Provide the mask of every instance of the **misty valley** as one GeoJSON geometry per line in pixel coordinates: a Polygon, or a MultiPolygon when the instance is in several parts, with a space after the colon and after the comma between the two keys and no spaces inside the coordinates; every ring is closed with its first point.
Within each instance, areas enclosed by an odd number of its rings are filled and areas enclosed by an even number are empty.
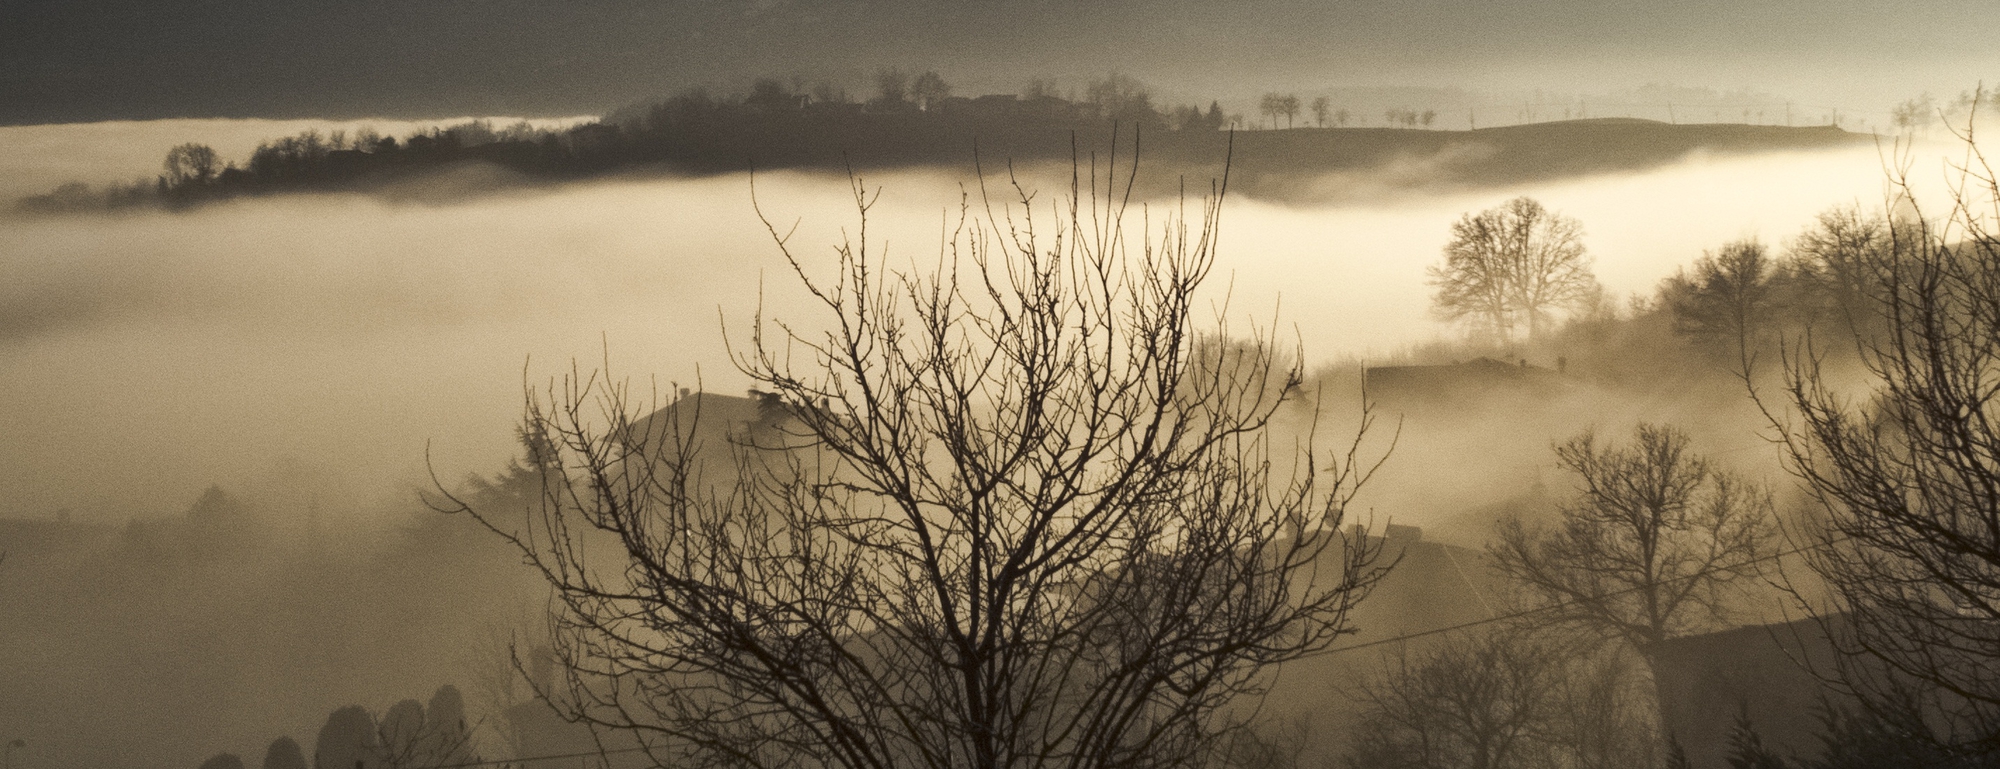
{"type": "Polygon", "coordinates": [[[865,97],[832,80],[760,78],[585,116],[297,119],[161,114],[150,120],[0,126],[0,585],[0,744],[6,769],[66,766],[264,769],[1007,768],[1447,769],[1990,767],[2000,761],[2000,188],[1981,153],[1992,95],[1911,99],[1867,122],[1756,93],[1654,89],[1493,105],[1471,90],[1378,88],[1168,97],[1128,74],[980,95],[928,71],[880,69],[865,97]]]}

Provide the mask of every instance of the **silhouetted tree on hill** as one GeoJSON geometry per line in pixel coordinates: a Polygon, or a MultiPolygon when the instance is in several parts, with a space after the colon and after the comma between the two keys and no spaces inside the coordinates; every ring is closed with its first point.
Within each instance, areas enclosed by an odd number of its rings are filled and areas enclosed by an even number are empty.
{"type": "Polygon", "coordinates": [[[799,106],[797,96],[781,81],[774,78],[760,78],[753,82],[751,93],[745,98],[744,103],[748,106],[769,112],[780,112],[793,110],[799,106]]]}
{"type": "Polygon", "coordinates": [[[910,88],[911,96],[919,108],[927,111],[934,108],[951,94],[952,88],[943,78],[933,71],[926,71],[917,77],[910,88]]]}
{"type": "Polygon", "coordinates": [[[1141,124],[1158,124],[1162,121],[1152,102],[1152,92],[1150,88],[1131,76],[1115,72],[1108,75],[1105,79],[1093,81],[1087,86],[1085,101],[1094,107],[1099,117],[1128,125],[1141,124]]]}
{"type": "Polygon", "coordinates": [[[425,731],[426,722],[423,704],[413,699],[404,699],[392,705],[377,724],[380,759],[385,767],[404,769],[421,766],[426,758],[425,731]]]}
{"type": "Polygon", "coordinates": [[[164,161],[165,183],[170,188],[205,185],[213,181],[221,169],[220,161],[215,151],[205,144],[188,143],[171,148],[164,161]]]}
{"type": "Polygon", "coordinates": [[[908,105],[910,96],[909,90],[910,80],[907,74],[896,68],[887,68],[878,71],[874,78],[877,96],[869,102],[871,107],[884,111],[900,109],[908,105]]]}

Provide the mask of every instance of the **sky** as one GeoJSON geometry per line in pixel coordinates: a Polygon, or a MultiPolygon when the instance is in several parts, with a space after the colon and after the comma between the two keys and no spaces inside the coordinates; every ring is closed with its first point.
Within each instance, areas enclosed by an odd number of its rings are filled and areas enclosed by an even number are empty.
{"type": "Polygon", "coordinates": [[[739,89],[759,75],[829,80],[863,93],[877,68],[936,69],[967,93],[1015,92],[1035,76],[1072,83],[1117,69],[1149,81],[1169,100],[1248,102],[1265,90],[1384,86],[1473,88],[1505,100],[1523,92],[1612,93],[1657,84],[1767,92],[1802,105],[1885,112],[1896,102],[1929,90],[1948,97],[2000,74],[2000,60],[1983,33],[2000,23],[2000,6],[1976,0],[1773,0],[1751,3],[1716,0],[1239,0],[996,0],[978,3],[949,0],[279,0],[11,0],[0,7],[0,124],[192,117],[438,117],[448,114],[518,114],[547,117],[599,112],[694,85],[739,89]]]}

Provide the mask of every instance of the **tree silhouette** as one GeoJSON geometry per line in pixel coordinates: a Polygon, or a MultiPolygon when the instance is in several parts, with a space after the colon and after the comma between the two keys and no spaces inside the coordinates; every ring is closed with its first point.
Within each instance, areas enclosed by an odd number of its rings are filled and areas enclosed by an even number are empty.
{"type": "Polygon", "coordinates": [[[1481,767],[1485,769],[1513,769],[1554,765],[1563,683],[1563,654],[1551,645],[1536,642],[1514,629],[1505,628],[1471,637],[1453,637],[1418,653],[1399,647],[1380,675],[1363,682],[1355,690],[1361,709],[1348,762],[1356,767],[1481,767]]]}
{"type": "Polygon", "coordinates": [[[1984,209],[2000,190],[1991,168],[1975,163],[1955,183],[1949,214],[1941,221],[1926,220],[1906,179],[1894,179],[1905,215],[1889,219],[1877,237],[1857,214],[1839,215],[1823,230],[1845,230],[1851,237],[1828,237],[1868,282],[1856,291],[1877,327],[1852,327],[1831,344],[1858,353],[1861,374],[1825,365],[1828,342],[1803,338],[1786,363],[1785,414],[1771,406],[1771,423],[1782,437],[1793,471],[1805,481],[1824,517],[1800,533],[1814,545],[1807,563],[1834,593],[1830,603],[1810,602],[1843,655],[1841,679],[1883,724],[1958,756],[2000,756],[2000,531],[2000,296],[2000,239],[1984,209]]]}
{"type": "Polygon", "coordinates": [[[1104,79],[1093,81],[1087,85],[1085,96],[1087,102],[1095,107],[1100,117],[1129,124],[1155,123],[1160,119],[1152,101],[1152,92],[1150,88],[1136,79],[1123,73],[1113,72],[1104,79]]]}
{"type": "Polygon", "coordinates": [[[196,143],[187,143],[176,146],[169,151],[164,161],[165,183],[172,188],[205,185],[213,181],[220,169],[220,161],[216,152],[207,145],[196,143]]]}
{"type": "Polygon", "coordinates": [[[1317,127],[1326,128],[1332,116],[1330,98],[1326,96],[1319,96],[1312,101],[1311,106],[1312,113],[1317,127]]]}
{"type": "Polygon", "coordinates": [[[1578,478],[1578,497],[1562,505],[1557,528],[1534,527],[1513,516],[1502,521],[1497,542],[1488,549],[1498,568],[1552,608],[1542,616],[1627,643],[1644,654],[1663,639],[1709,628],[1727,612],[1724,588],[1756,571],[1749,563],[1765,554],[1774,535],[1769,493],[1718,468],[1689,449],[1689,436],[1675,428],[1642,423],[1635,428],[1629,445],[1602,443],[1587,431],[1556,447],[1558,463],[1578,478]]]}
{"type": "Polygon", "coordinates": [[[1661,295],[1674,317],[1677,331],[1711,343],[1725,343],[1729,351],[1744,356],[1756,348],[1759,336],[1770,330],[1778,311],[1777,267],[1764,245],[1752,238],[1723,245],[1717,252],[1707,253],[1694,264],[1692,272],[1679,271],[1662,285],[1661,295]]]}
{"type": "MultiPolygon", "coordinates": [[[[570,718],[641,733],[659,765],[1018,767],[1196,766],[1242,724],[1235,706],[1262,691],[1266,666],[1317,651],[1348,630],[1347,613],[1378,578],[1378,542],[1342,529],[1345,505],[1368,468],[1350,451],[1327,467],[1311,456],[1272,458],[1265,429],[1301,377],[1265,336],[1233,339],[1226,328],[1197,329],[1197,290],[1213,266],[1220,187],[1199,224],[1169,219],[1157,235],[1125,236],[1117,188],[1094,188],[1040,216],[1024,190],[1009,204],[968,208],[937,273],[890,271],[865,228],[873,195],[856,179],[857,238],[836,248],[835,278],[821,281],[773,225],[771,234],[827,319],[826,336],[759,324],[737,363],[764,394],[760,420],[727,446],[701,441],[703,396],[689,395],[644,421],[628,408],[621,391],[577,382],[533,399],[526,419],[561,445],[543,508],[523,529],[492,511],[469,510],[519,549],[558,590],[557,647],[569,680],[554,699],[570,718]],[[583,566],[584,532],[622,553],[616,569],[583,566]]],[[[591,543],[593,563],[611,554],[591,543]]]]}
{"type": "Polygon", "coordinates": [[[1597,294],[1597,287],[1581,237],[1581,225],[1575,220],[1550,211],[1531,198],[1519,197],[1495,208],[1461,217],[1452,227],[1452,238],[1444,248],[1445,264],[1429,269],[1435,311],[1448,320],[1470,319],[1502,339],[1511,338],[1516,324],[1526,325],[1530,339],[1538,337],[1549,315],[1556,309],[1580,305],[1597,294]]]}
{"type": "Polygon", "coordinates": [[[877,97],[869,103],[880,109],[896,109],[909,104],[909,76],[897,68],[886,68],[878,71],[875,76],[877,97]]]}
{"type": "Polygon", "coordinates": [[[1788,243],[1793,265],[1809,295],[1825,303],[1810,310],[1836,320],[1842,327],[1871,339],[1881,316],[1877,302],[1886,281],[1885,268],[1893,264],[1889,223],[1884,217],[1863,215],[1859,209],[1849,206],[1820,213],[1812,226],[1788,243]]]}
{"type": "Polygon", "coordinates": [[[926,71],[917,77],[910,89],[911,95],[921,109],[928,110],[932,109],[951,94],[952,88],[935,71],[926,71]]]}

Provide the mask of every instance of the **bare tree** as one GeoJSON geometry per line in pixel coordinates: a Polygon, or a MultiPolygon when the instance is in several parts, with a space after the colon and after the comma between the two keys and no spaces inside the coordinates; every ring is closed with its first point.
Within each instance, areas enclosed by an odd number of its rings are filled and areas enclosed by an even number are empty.
{"type": "Polygon", "coordinates": [[[1270,123],[1271,127],[1275,129],[1275,122],[1277,117],[1283,114],[1284,109],[1283,102],[1284,96],[1275,92],[1265,93],[1259,102],[1259,111],[1270,123]]]}
{"type": "Polygon", "coordinates": [[[1128,123],[1155,123],[1160,117],[1152,101],[1153,96],[1151,88],[1135,78],[1124,73],[1112,72],[1101,80],[1093,80],[1085,86],[1085,100],[1096,108],[1100,116],[1128,123]]]}
{"type": "Polygon", "coordinates": [[[1926,92],[1917,97],[1897,104],[1892,110],[1891,115],[1892,124],[1904,133],[1920,132],[1932,125],[1937,120],[1939,109],[1932,95],[1926,92]]]}
{"type": "Polygon", "coordinates": [[[1689,436],[1674,428],[1642,423],[1635,428],[1630,445],[1603,444],[1588,431],[1556,447],[1558,463],[1578,477],[1578,497],[1562,505],[1558,527],[1531,526],[1517,517],[1504,519],[1489,551],[1499,569],[1549,608],[1539,616],[1630,644],[1644,655],[1654,642],[1709,627],[1726,616],[1726,586],[1755,572],[1754,562],[1767,551],[1774,534],[1769,493],[1715,467],[1689,450],[1689,436]]]}
{"type": "Polygon", "coordinates": [[[173,147],[168,153],[164,162],[165,180],[169,188],[205,184],[213,180],[220,169],[220,163],[217,153],[207,145],[195,143],[187,143],[173,147]]]}
{"type": "Polygon", "coordinates": [[[1510,627],[1475,636],[1451,638],[1417,653],[1402,647],[1386,658],[1383,673],[1355,687],[1362,710],[1353,730],[1347,763],[1356,769],[1501,769],[1548,766],[1559,747],[1557,721],[1563,689],[1561,651],[1510,627]]]}
{"type": "Polygon", "coordinates": [[[1552,738],[1565,761],[1557,763],[1578,769],[1617,769],[1658,765],[1662,756],[1655,690],[1650,681],[1635,668],[1636,654],[1613,645],[1575,644],[1557,634],[1552,642],[1563,645],[1560,685],[1551,726],[1552,738]]]}
{"type": "Polygon", "coordinates": [[[878,108],[893,109],[908,104],[910,96],[910,80],[907,74],[896,68],[886,68],[878,71],[875,76],[877,96],[873,102],[878,108]]]}
{"type": "Polygon", "coordinates": [[[1288,129],[1294,126],[1294,122],[1300,110],[1301,104],[1299,97],[1295,94],[1286,94],[1278,98],[1277,108],[1279,113],[1285,116],[1288,129]]]}
{"type": "Polygon", "coordinates": [[[696,396],[642,421],[624,389],[579,375],[530,398],[527,421],[557,442],[542,506],[520,523],[473,509],[557,588],[556,647],[569,683],[552,698],[572,719],[637,732],[658,765],[789,767],[1185,767],[1214,758],[1241,718],[1221,706],[1261,692],[1264,667],[1316,651],[1349,630],[1347,613],[1378,579],[1378,544],[1340,532],[1345,506],[1369,468],[1351,448],[1330,465],[1279,448],[1268,431],[1275,411],[1300,380],[1266,335],[1233,344],[1201,344],[1197,292],[1214,263],[1220,188],[1194,224],[1172,211],[1132,235],[1121,190],[1074,185],[1066,202],[1037,213],[1018,184],[1013,203],[968,199],[934,273],[889,270],[866,226],[874,194],[854,179],[857,235],[835,247],[835,276],[819,279],[774,227],[772,236],[824,316],[814,326],[758,324],[737,364],[765,393],[769,419],[731,445],[702,444],[696,396]]]}
{"type": "Polygon", "coordinates": [[[910,92],[920,108],[929,111],[951,94],[952,87],[934,71],[926,71],[917,77],[911,87],[910,92]]]}
{"type": "Polygon", "coordinates": [[[1837,319],[1850,331],[1871,337],[1880,317],[1876,310],[1876,299],[1883,281],[1878,273],[1895,261],[1888,258],[1889,226],[1886,217],[1863,215],[1857,207],[1841,207],[1821,213],[1812,226],[1791,241],[1788,249],[1791,266],[1803,284],[1808,296],[1819,300],[1819,306],[1808,307],[1814,316],[1824,315],[1837,319]]]}
{"type": "Polygon", "coordinates": [[[1320,96],[1314,99],[1311,104],[1311,109],[1317,127],[1326,128],[1332,117],[1330,97],[1320,96]]]}
{"type": "Polygon", "coordinates": [[[1778,309],[1777,286],[1778,268],[1763,244],[1752,238],[1726,244],[1715,252],[1705,253],[1693,266],[1692,272],[1680,271],[1666,281],[1660,294],[1675,318],[1675,331],[1709,342],[1726,342],[1728,349],[1742,357],[1757,347],[1758,338],[1770,331],[1778,309]]]}
{"type": "Polygon", "coordinates": [[[1962,755],[2000,752],[2000,236],[1992,230],[1992,201],[2000,199],[2000,183],[1974,152],[1946,217],[1926,220],[1903,178],[1898,206],[1911,214],[1888,220],[1880,245],[1850,251],[1875,283],[1862,299],[1881,326],[1875,334],[1857,332],[1836,343],[1859,351],[1861,383],[1851,370],[1825,367],[1823,343],[1807,340],[1786,366],[1785,398],[1793,413],[1772,415],[1793,466],[1825,512],[1823,523],[1804,532],[1815,544],[1808,563],[1832,590],[1831,605],[1815,606],[1845,658],[1840,675],[1882,721],[1962,755]]]}
{"type": "Polygon", "coordinates": [[[1573,219],[1548,210],[1531,198],[1522,197],[1479,213],[1466,215],[1453,225],[1451,239],[1444,248],[1445,264],[1429,269],[1430,283],[1437,289],[1432,302],[1437,313],[1448,320],[1472,320],[1503,339],[1511,337],[1517,322],[1526,324],[1530,339],[1538,336],[1550,314],[1556,309],[1583,305],[1599,292],[1581,237],[1581,225],[1573,219]]]}

